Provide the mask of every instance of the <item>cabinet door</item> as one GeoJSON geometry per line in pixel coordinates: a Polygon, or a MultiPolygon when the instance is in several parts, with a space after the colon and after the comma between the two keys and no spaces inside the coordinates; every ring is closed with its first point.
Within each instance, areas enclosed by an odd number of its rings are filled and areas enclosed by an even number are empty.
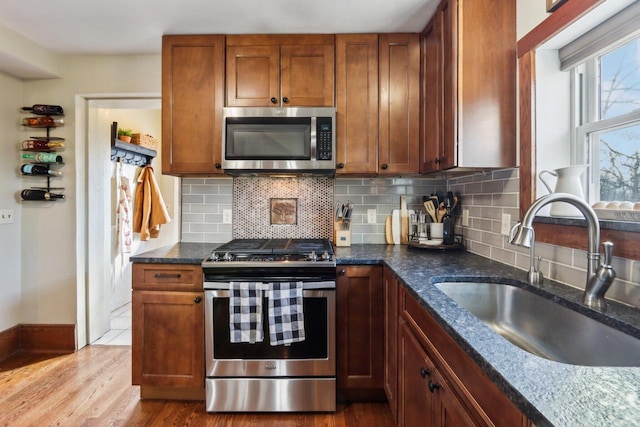
{"type": "Polygon", "coordinates": [[[437,13],[442,34],[441,54],[442,58],[442,138],[439,156],[439,169],[447,169],[457,165],[458,119],[457,110],[458,106],[457,75],[458,70],[457,63],[458,54],[457,43],[457,31],[458,21],[457,16],[458,0],[446,0],[441,3],[437,13]]]}
{"type": "Polygon", "coordinates": [[[419,106],[420,86],[419,82],[420,68],[420,49],[419,34],[380,34],[379,39],[379,162],[378,173],[382,175],[387,174],[391,175],[419,173],[419,106]]]}
{"type": "Polygon", "coordinates": [[[172,175],[203,175],[222,174],[221,163],[221,142],[222,110],[224,99],[224,36],[163,36],[162,61],[162,173],[172,175]]]}
{"type": "Polygon", "coordinates": [[[330,107],[334,105],[334,45],[286,45],[280,47],[281,63],[281,100],[282,106],[311,106],[330,107]]]}
{"type": "Polygon", "coordinates": [[[133,384],[145,386],[158,386],[200,388],[204,388],[204,313],[203,292],[134,291],[132,302],[132,368],[133,384]]]}
{"type": "Polygon", "coordinates": [[[399,310],[398,287],[399,287],[397,278],[391,270],[384,268],[383,280],[385,312],[384,317],[385,321],[384,328],[385,345],[384,360],[385,365],[384,370],[384,386],[387,399],[394,419],[397,423],[398,401],[398,318],[399,310]]]}
{"type": "Polygon", "coordinates": [[[438,371],[432,373],[430,380],[429,388],[433,395],[433,402],[434,426],[442,427],[477,426],[485,426],[489,424],[480,421],[476,421],[462,404],[447,382],[438,371]]]}
{"type": "Polygon", "coordinates": [[[439,170],[442,142],[442,80],[441,35],[441,28],[439,16],[437,14],[430,22],[422,33],[422,68],[423,72],[422,87],[423,97],[421,101],[422,106],[421,139],[421,173],[433,172],[439,170]]]}
{"type": "Polygon", "coordinates": [[[384,398],[383,383],[383,346],[384,340],[382,272],[380,266],[345,266],[338,268],[336,307],[337,319],[337,385],[339,393],[349,400],[384,398]]]}
{"type": "Polygon", "coordinates": [[[423,349],[405,322],[400,320],[399,363],[399,372],[400,376],[399,385],[400,389],[398,398],[400,425],[406,427],[428,427],[433,425],[434,418],[432,405],[433,395],[430,391],[428,386],[430,378],[435,368],[423,349]]]}
{"type": "Polygon", "coordinates": [[[336,120],[337,124],[336,145],[336,156],[337,174],[342,175],[354,174],[359,175],[373,175],[377,174],[378,153],[378,34],[358,34],[354,35],[336,35],[336,120]]]}
{"type": "Polygon", "coordinates": [[[280,55],[278,46],[227,46],[226,79],[227,92],[226,105],[230,107],[269,107],[280,104],[280,87],[279,83],[280,73],[280,55]]]}

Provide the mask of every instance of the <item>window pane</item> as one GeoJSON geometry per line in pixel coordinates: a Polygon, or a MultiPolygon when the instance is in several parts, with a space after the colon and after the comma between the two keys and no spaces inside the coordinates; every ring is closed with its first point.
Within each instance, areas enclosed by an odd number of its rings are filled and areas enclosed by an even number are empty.
{"type": "Polygon", "coordinates": [[[633,111],[640,108],[640,38],[637,38],[616,49],[600,58],[600,115],[601,119],[613,117],[633,111]]]}
{"type": "Polygon", "coordinates": [[[640,123],[625,128],[604,132],[599,135],[600,175],[600,201],[640,201],[640,123]]]}

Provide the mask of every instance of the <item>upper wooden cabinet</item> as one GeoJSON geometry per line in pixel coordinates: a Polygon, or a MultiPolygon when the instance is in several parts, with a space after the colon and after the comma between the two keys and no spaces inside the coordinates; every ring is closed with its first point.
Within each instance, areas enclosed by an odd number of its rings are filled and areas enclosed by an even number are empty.
{"type": "Polygon", "coordinates": [[[516,139],[516,59],[515,0],[497,2],[489,0],[443,0],[422,35],[422,66],[421,135],[420,170],[425,173],[454,168],[477,169],[515,167],[516,139]]]}
{"type": "Polygon", "coordinates": [[[334,35],[240,35],[227,37],[226,65],[227,87],[226,105],[230,107],[250,106],[255,107],[290,106],[334,106],[334,35]]]}
{"type": "Polygon", "coordinates": [[[336,69],[337,175],[388,175],[415,174],[419,172],[419,129],[420,47],[418,34],[355,34],[336,36],[336,69]]]}
{"type": "Polygon", "coordinates": [[[407,34],[380,34],[379,39],[379,164],[378,174],[383,175],[393,175],[419,173],[419,113],[420,79],[420,43],[418,34],[409,33],[407,34]]]}
{"type": "Polygon", "coordinates": [[[174,35],[163,36],[162,57],[162,173],[177,176],[222,174],[221,163],[222,109],[224,101],[224,36],[208,35],[174,35]]]}
{"type": "Polygon", "coordinates": [[[336,36],[336,156],[337,174],[375,175],[377,173],[378,157],[378,34],[350,34],[336,36]]]}

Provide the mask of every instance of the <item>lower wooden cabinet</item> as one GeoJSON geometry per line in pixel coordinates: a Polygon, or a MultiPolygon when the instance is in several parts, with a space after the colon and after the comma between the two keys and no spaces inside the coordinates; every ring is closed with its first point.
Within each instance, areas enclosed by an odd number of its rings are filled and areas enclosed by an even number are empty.
{"type": "Polygon", "coordinates": [[[204,400],[204,294],[202,290],[202,272],[199,266],[144,264],[133,264],[132,328],[132,381],[134,385],[140,385],[140,394],[142,398],[188,399],[204,400]]]}
{"type": "Polygon", "coordinates": [[[481,370],[475,363],[404,288],[400,285],[399,298],[399,340],[398,349],[399,377],[398,381],[399,425],[408,427],[415,426],[425,427],[430,426],[530,426],[529,420],[497,387],[481,370]]]}
{"type": "Polygon", "coordinates": [[[398,280],[394,273],[389,268],[384,268],[383,273],[384,303],[384,338],[385,342],[384,359],[384,388],[388,403],[394,419],[397,424],[398,416],[398,309],[399,305],[398,300],[399,285],[398,280]]]}
{"type": "Polygon", "coordinates": [[[383,294],[382,267],[378,265],[365,265],[363,266],[338,266],[337,271],[336,319],[337,361],[337,388],[339,398],[350,401],[384,400],[384,345],[383,294]]]}
{"type": "Polygon", "coordinates": [[[415,426],[477,426],[486,425],[481,421],[474,420],[471,412],[462,405],[446,379],[441,375],[436,366],[405,322],[400,320],[400,371],[401,375],[400,388],[400,425],[408,427],[415,426]]]}

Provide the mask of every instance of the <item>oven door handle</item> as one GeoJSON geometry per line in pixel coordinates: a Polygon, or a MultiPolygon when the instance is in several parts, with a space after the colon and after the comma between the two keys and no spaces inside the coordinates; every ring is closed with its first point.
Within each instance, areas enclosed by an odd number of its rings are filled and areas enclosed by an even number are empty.
{"type": "MultiPolygon", "coordinates": [[[[318,281],[316,282],[303,282],[303,290],[322,289],[336,289],[336,281],[318,281]]],[[[216,290],[229,290],[230,286],[229,282],[204,282],[204,288],[207,290],[211,289],[216,290]]],[[[268,288],[268,282],[263,284],[265,285],[264,289],[267,290],[268,288]]]]}

